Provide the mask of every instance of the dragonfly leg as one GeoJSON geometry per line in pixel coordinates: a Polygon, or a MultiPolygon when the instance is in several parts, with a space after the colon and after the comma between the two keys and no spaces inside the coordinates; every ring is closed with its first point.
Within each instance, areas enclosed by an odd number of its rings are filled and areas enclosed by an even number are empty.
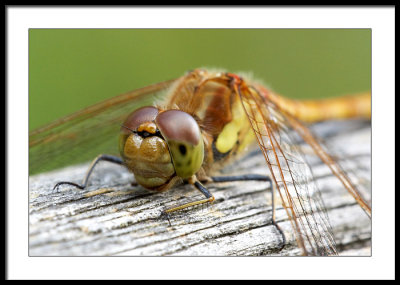
{"type": "Polygon", "coordinates": [[[170,226],[171,224],[169,218],[169,214],[173,212],[177,211],[193,206],[206,203],[210,203],[214,201],[215,200],[214,196],[210,193],[208,189],[202,185],[199,181],[193,179],[189,179],[189,183],[195,186],[195,187],[207,198],[194,201],[177,206],[164,210],[163,213],[168,219],[170,226]]]}
{"type": "Polygon", "coordinates": [[[65,181],[59,182],[54,186],[53,190],[57,189],[60,185],[65,185],[65,184],[74,186],[80,189],[84,189],[87,186],[88,180],[94,168],[98,162],[103,161],[107,161],[122,165],[123,165],[123,160],[119,157],[105,154],[101,154],[96,157],[92,162],[88,170],[82,183],[83,184],[78,184],[73,182],[65,181]]]}
{"type": "Polygon", "coordinates": [[[256,174],[244,174],[246,175],[224,176],[218,176],[210,177],[213,182],[224,182],[245,181],[266,181],[270,182],[272,188],[271,192],[272,200],[272,223],[278,231],[280,234],[282,238],[282,245],[279,251],[282,250],[286,243],[286,239],[284,233],[276,222],[275,217],[275,185],[269,176],[262,175],[256,174]]]}

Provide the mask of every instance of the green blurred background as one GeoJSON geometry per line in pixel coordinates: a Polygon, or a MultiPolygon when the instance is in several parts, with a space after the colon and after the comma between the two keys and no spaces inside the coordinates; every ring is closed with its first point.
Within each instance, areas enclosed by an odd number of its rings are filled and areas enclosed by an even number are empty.
{"type": "Polygon", "coordinates": [[[242,71],[250,71],[278,93],[293,98],[315,98],[335,96],[355,92],[371,90],[371,29],[365,29],[29,29],[29,126],[31,130],[99,101],[137,88],[183,75],[188,70],[198,67],[221,67],[231,72],[242,71]]]}

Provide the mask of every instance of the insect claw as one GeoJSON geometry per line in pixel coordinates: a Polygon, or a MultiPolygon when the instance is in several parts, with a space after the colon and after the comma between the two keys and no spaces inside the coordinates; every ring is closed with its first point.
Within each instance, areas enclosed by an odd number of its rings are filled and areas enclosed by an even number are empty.
{"type": "MultiPolygon", "coordinates": [[[[63,184],[67,184],[78,188],[82,190],[83,189],[86,187],[72,182],[68,182],[64,181],[63,182],[59,182],[53,187],[53,191],[59,188],[59,186],[63,184]]],[[[58,192],[59,191],[55,192],[58,193],[58,192]]]]}
{"type": "Polygon", "coordinates": [[[272,223],[280,234],[282,239],[281,244],[279,250],[280,251],[285,247],[286,243],[286,238],[284,232],[282,230],[274,220],[273,219],[272,223]]]}
{"type": "Polygon", "coordinates": [[[164,210],[161,214],[161,217],[165,216],[167,219],[169,223],[169,226],[172,226],[170,219],[170,217],[169,213],[164,210]]]}
{"type": "Polygon", "coordinates": [[[58,193],[59,192],[58,189],[59,184],[58,183],[53,187],[52,192],[53,193],[58,193]]]}

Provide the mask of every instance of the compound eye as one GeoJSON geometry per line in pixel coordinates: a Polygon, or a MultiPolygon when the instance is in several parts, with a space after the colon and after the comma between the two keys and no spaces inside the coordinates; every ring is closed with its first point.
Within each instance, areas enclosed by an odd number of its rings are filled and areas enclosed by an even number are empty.
{"type": "Polygon", "coordinates": [[[204,146],[200,128],[192,116],[182,111],[176,110],[169,110],[158,114],[155,120],[157,126],[168,145],[174,165],[176,173],[179,177],[188,178],[197,172],[201,167],[204,157],[204,146]]]}
{"type": "Polygon", "coordinates": [[[136,131],[138,127],[144,123],[154,121],[157,116],[159,112],[158,109],[152,106],[147,106],[138,109],[131,113],[127,118],[123,124],[121,128],[121,132],[127,134],[132,132],[130,131],[136,131]]]}

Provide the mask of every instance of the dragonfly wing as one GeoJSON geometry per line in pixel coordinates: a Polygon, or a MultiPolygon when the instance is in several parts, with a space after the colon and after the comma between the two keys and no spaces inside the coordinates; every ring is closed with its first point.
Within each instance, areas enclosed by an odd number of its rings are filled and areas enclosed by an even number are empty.
{"type": "Polygon", "coordinates": [[[369,141],[371,140],[370,125],[370,121],[360,120],[357,119],[353,120],[325,122],[320,126],[319,124],[314,124],[311,131],[320,133],[324,138],[318,137],[319,141],[318,142],[325,150],[329,150],[330,155],[340,166],[347,175],[352,183],[357,189],[360,194],[367,205],[371,205],[371,167],[370,144],[364,144],[358,140],[362,138],[369,141]],[[340,124],[340,133],[337,133],[337,126],[336,128],[336,132],[334,127],[334,126],[340,124]]]}
{"type": "Polygon", "coordinates": [[[298,146],[301,139],[296,130],[292,129],[284,114],[272,104],[268,104],[264,98],[257,92],[252,92],[248,89],[240,90],[238,87],[237,92],[241,98],[242,103],[257,139],[259,145],[263,153],[281,200],[281,202],[286,211],[296,235],[296,241],[306,255],[332,255],[337,254],[335,243],[328,217],[321,196],[321,194],[316,186],[311,170],[298,146]]]}
{"type": "Polygon", "coordinates": [[[164,94],[161,93],[166,90],[176,80],[171,80],[155,84],[120,95],[88,107],[31,132],[29,136],[29,168],[30,174],[33,174],[73,164],[90,160],[101,153],[118,155],[118,136],[121,125],[129,113],[142,106],[147,105],[151,105],[164,94]]]}

